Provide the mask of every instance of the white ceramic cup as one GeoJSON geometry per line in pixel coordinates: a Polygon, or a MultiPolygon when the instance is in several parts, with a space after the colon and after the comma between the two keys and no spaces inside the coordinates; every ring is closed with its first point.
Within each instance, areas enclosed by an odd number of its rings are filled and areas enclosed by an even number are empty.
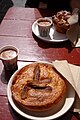
{"type": "Polygon", "coordinates": [[[13,46],[5,46],[1,48],[0,51],[0,61],[1,59],[4,65],[4,68],[7,70],[13,70],[17,69],[17,62],[19,50],[15,47],[13,46]]]}
{"type": "Polygon", "coordinates": [[[47,37],[49,34],[52,23],[52,20],[48,18],[39,18],[37,21],[38,28],[40,36],[45,37],[47,37]]]}

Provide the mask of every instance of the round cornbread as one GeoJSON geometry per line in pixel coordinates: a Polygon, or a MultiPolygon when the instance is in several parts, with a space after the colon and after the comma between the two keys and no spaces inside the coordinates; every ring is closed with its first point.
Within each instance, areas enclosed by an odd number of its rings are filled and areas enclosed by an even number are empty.
{"type": "Polygon", "coordinates": [[[12,83],[11,90],[13,98],[18,104],[22,106],[31,110],[36,110],[40,111],[42,110],[46,110],[50,108],[54,105],[56,106],[57,104],[65,98],[66,92],[66,84],[65,80],[55,69],[51,64],[43,63],[33,63],[28,65],[27,65],[20,70],[16,75],[14,78],[14,79],[12,83]]]}

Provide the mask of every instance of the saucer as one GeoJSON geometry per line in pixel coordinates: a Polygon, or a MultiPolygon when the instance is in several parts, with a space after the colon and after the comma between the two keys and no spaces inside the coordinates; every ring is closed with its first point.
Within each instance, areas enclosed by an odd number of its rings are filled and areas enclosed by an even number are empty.
{"type": "Polygon", "coordinates": [[[63,34],[56,31],[54,25],[51,26],[49,34],[47,37],[43,37],[39,35],[38,25],[37,24],[37,19],[32,25],[32,32],[39,38],[44,41],[49,42],[63,42],[68,40],[67,36],[65,35],[67,34],[63,34]]]}

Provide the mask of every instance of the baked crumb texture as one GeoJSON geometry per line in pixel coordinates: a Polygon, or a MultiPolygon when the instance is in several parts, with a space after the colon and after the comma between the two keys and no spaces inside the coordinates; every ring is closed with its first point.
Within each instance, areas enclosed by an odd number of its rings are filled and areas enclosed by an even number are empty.
{"type": "Polygon", "coordinates": [[[61,10],[63,11],[57,12],[57,14],[52,16],[52,20],[55,27],[56,31],[64,34],[64,32],[65,34],[67,30],[70,26],[67,20],[69,20],[67,19],[71,17],[71,13],[65,10],[66,11],[61,10]]]}
{"type": "Polygon", "coordinates": [[[12,95],[15,101],[26,108],[33,110],[45,110],[49,108],[54,105],[57,105],[60,100],[63,99],[66,93],[66,84],[64,79],[52,66],[52,65],[44,63],[35,63],[28,65],[22,68],[14,78],[13,82],[11,87],[12,95]]]}

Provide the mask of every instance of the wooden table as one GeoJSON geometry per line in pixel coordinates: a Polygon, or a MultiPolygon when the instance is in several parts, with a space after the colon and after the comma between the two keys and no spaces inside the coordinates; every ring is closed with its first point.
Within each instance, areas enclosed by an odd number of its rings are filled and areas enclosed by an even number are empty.
{"type": "MultiPolygon", "coordinates": [[[[46,61],[50,62],[54,60],[67,60],[69,63],[74,64],[80,65],[80,48],[73,48],[71,47],[71,43],[68,41],[60,43],[51,43],[45,42],[36,37],[32,32],[32,28],[31,28],[34,21],[40,17],[48,16],[51,17],[54,13],[54,11],[52,10],[44,10],[33,8],[27,8],[13,7],[9,9],[2,22],[0,26],[0,47],[2,47],[6,45],[11,45],[16,46],[19,50],[18,66],[19,68],[24,65],[31,62],[36,61],[46,61]]],[[[5,72],[2,62],[0,60],[0,120],[21,120],[25,119],[16,113],[8,102],[7,95],[7,84],[9,79],[12,74],[11,72],[5,72]]],[[[67,113],[57,120],[79,120],[80,118],[79,114],[77,113],[73,113],[70,109],[67,113]]]]}

